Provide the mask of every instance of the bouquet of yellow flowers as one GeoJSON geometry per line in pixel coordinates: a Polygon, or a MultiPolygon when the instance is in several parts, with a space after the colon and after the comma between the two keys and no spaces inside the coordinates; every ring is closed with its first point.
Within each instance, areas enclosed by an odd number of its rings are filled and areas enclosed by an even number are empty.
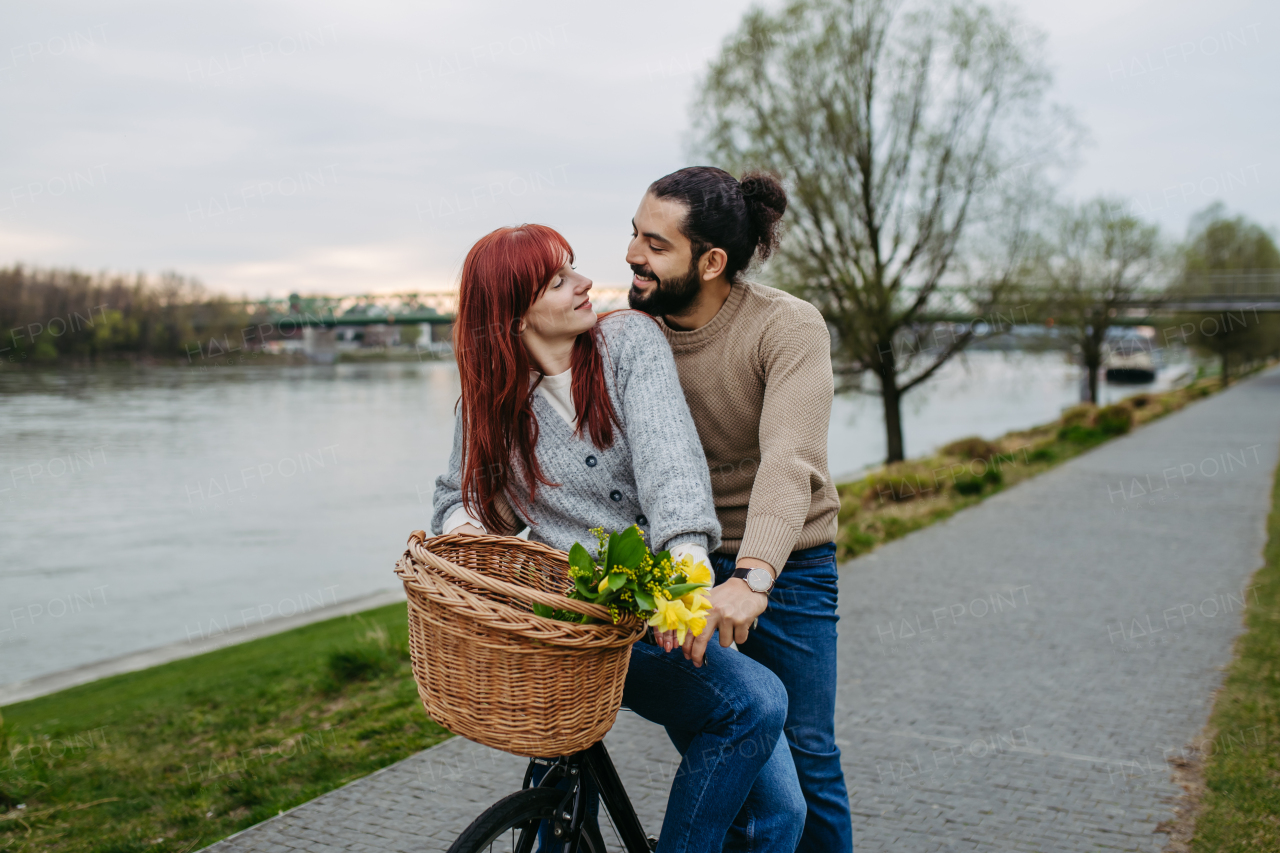
{"type": "MultiPolygon", "coordinates": [[[[705,562],[696,562],[688,554],[676,563],[668,550],[653,554],[645,544],[643,531],[634,525],[621,532],[604,533],[602,528],[591,529],[598,541],[595,557],[579,543],[574,544],[568,555],[569,573],[574,585],[566,597],[607,607],[615,623],[626,613],[635,614],[659,631],[675,630],[681,644],[688,632],[697,637],[705,627],[711,604],[701,591],[712,586],[711,569],[705,562]]],[[[537,615],[558,620],[587,623],[591,617],[534,603],[533,610],[537,615]]]]}

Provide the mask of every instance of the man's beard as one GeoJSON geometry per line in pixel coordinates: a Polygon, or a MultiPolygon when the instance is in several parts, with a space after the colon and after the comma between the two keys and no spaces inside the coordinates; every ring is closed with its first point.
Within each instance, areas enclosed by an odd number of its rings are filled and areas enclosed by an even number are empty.
{"type": "MultiPolygon", "coordinates": [[[[678,316],[684,314],[700,298],[701,286],[695,261],[683,277],[663,280],[654,276],[655,285],[647,294],[639,290],[633,283],[628,295],[628,301],[631,308],[656,316],[678,316]]],[[[632,264],[631,269],[638,275],[653,276],[652,271],[646,267],[632,264]]]]}

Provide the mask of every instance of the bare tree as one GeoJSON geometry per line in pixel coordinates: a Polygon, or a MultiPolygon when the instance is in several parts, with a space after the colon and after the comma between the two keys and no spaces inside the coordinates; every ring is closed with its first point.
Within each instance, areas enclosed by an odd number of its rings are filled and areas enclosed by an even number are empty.
{"type": "Polygon", "coordinates": [[[696,149],[729,171],[769,168],[789,181],[791,198],[786,239],[769,272],[776,283],[819,306],[833,331],[833,363],[843,388],[856,387],[868,372],[876,377],[884,409],[888,462],[904,459],[901,396],[924,382],[975,337],[972,328],[938,341],[931,321],[948,284],[959,285],[965,312],[980,315],[1005,303],[1027,256],[1029,221],[1043,174],[1072,148],[1077,135],[1069,116],[1044,105],[1049,76],[1042,55],[1042,38],[1010,13],[963,0],[907,12],[891,0],[796,0],[777,13],[750,11],[710,68],[694,110],[696,149]]]}
{"type": "Polygon", "coordinates": [[[1043,240],[1037,254],[1037,276],[1043,289],[1043,310],[1069,331],[1080,353],[1087,380],[1087,398],[1092,402],[1098,401],[1098,378],[1107,332],[1119,314],[1144,286],[1153,284],[1153,276],[1164,268],[1157,227],[1138,220],[1123,201],[1101,197],[1079,205],[1064,205],[1057,209],[1051,234],[1043,240]]]}

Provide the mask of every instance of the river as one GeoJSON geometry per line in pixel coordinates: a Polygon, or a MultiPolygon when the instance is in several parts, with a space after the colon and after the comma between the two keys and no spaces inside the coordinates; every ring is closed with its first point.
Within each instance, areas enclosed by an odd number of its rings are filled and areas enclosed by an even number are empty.
{"type": "MultiPolygon", "coordinates": [[[[429,526],[433,482],[448,458],[459,375],[451,361],[325,365],[0,371],[0,685],[132,652],[227,631],[397,586],[392,567],[410,531],[429,526]]],[[[908,455],[919,455],[964,435],[991,437],[1053,419],[1079,397],[1079,372],[1059,354],[973,352],[954,362],[906,398],[904,417],[908,455]]],[[[882,458],[885,446],[878,398],[839,397],[831,417],[830,468],[837,475],[856,472],[882,458]]],[[[1107,389],[1108,399],[1141,388],[1107,389]]]]}

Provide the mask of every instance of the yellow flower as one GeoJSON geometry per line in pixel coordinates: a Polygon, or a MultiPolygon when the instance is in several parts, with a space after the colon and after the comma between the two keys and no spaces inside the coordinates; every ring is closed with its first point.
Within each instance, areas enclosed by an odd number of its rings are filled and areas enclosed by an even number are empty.
{"type": "Polygon", "coordinates": [[[684,572],[687,582],[705,584],[710,587],[713,583],[713,577],[710,565],[705,561],[693,562],[692,557],[687,555],[684,560],[691,564],[684,572]]]}
{"type": "Polygon", "coordinates": [[[671,601],[661,594],[655,596],[656,611],[647,623],[660,631],[676,631],[678,643],[683,643],[687,632],[691,632],[696,638],[706,626],[705,613],[711,609],[710,602],[703,596],[691,593],[694,597],[692,611],[686,602],[687,596],[671,601]]]}
{"type": "Polygon", "coordinates": [[[689,613],[686,625],[695,638],[700,635],[706,626],[705,614],[711,610],[712,606],[709,600],[699,592],[695,591],[686,595],[682,599],[689,613]]]}

